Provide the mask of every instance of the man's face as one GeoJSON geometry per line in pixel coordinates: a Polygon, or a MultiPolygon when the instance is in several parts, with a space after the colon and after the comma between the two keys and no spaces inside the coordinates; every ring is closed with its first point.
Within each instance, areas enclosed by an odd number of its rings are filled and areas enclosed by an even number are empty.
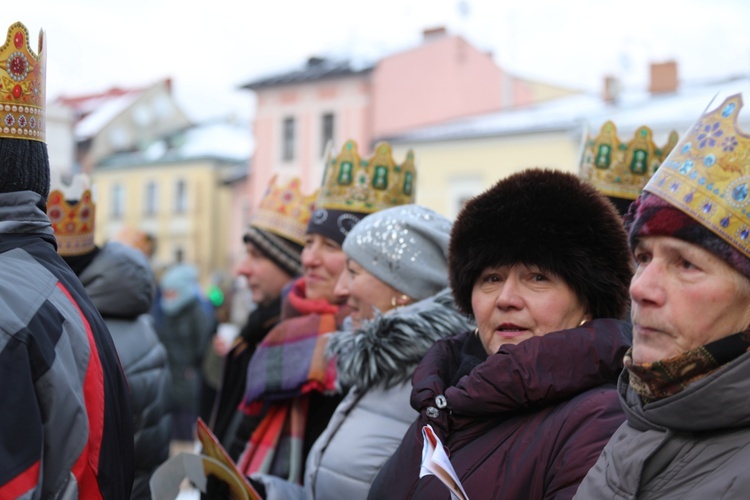
{"type": "Polygon", "coordinates": [[[238,270],[238,274],[246,277],[253,301],[257,304],[262,306],[266,306],[270,304],[280,296],[283,287],[294,278],[279,267],[274,261],[269,258],[251,243],[246,243],[247,255],[238,270]]]}
{"type": "Polygon", "coordinates": [[[750,282],[725,262],[701,247],[672,237],[662,236],[644,237],[635,248],[636,271],[630,286],[632,305],[633,337],[633,360],[637,365],[671,358],[724,337],[746,330],[750,324],[750,282]]]}

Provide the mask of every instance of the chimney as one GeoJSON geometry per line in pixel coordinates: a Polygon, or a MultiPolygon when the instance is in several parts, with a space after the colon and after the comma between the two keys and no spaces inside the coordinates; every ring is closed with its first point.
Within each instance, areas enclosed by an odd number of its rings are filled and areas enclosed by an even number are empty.
{"type": "Polygon", "coordinates": [[[327,60],[323,57],[316,56],[312,56],[308,58],[307,65],[308,68],[316,67],[321,65],[327,60]]]}
{"type": "Polygon", "coordinates": [[[650,63],[650,75],[649,92],[653,94],[669,93],[677,91],[678,86],[677,61],[668,61],[661,63],[650,63]]]}
{"type": "Polygon", "coordinates": [[[423,30],[423,41],[425,42],[432,41],[436,39],[441,38],[447,34],[447,29],[443,26],[438,26],[440,27],[428,28],[423,30]]]}
{"type": "Polygon", "coordinates": [[[604,77],[603,100],[607,103],[616,104],[619,99],[620,94],[621,90],[621,86],[620,82],[618,78],[612,75],[608,75],[604,77]]]}

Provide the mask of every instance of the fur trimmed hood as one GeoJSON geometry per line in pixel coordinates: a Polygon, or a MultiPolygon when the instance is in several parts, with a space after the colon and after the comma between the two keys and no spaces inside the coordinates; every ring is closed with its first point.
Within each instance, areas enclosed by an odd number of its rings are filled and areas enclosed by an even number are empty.
{"type": "Polygon", "coordinates": [[[491,188],[470,200],[459,214],[453,226],[449,254],[449,276],[458,309],[472,315],[471,297],[474,284],[484,269],[495,266],[518,264],[534,265],[560,276],[575,292],[593,318],[624,318],[629,306],[629,285],[632,274],[632,257],[628,248],[626,233],[621,219],[611,202],[593,187],[572,174],[553,170],[536,168],[512,175],[500,181],[491,188]]]}
{"type": "Polygon", "coordinates": [[[327,349],[327,356],[336,356],[338,384],[344,388],[356,386],[363,391],[381,382],[388,388],[408,380],[426,352],[439,339],[464,332],[475,327],[469,318],[457,310],[453,302],[450,289],[446,288],[434,296],[385,314],[376,313],[375,317],[354,331],[341,331],[332,336],[327,349]]]}

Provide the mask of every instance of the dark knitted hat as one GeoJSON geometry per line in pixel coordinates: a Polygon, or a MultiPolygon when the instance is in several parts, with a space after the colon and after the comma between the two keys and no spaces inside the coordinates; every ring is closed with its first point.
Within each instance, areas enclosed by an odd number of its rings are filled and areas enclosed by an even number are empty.
{"type": "Polygon", "coordinates": [[[471,296],[475,282],[486,268],[501,265],[518,264],[535,265],[562,278],[575,292],[593,318],[624,318],[629,304],[629,285],[632,274],[631,257],[622,220],[611,203],[593,187],[572,174],[543,169],[530,169],[502,180],[488,190],[468,201],[454,223],[451,236],[449,262],[450,279],[456,303],[463,312],[472,314],[471,296]]]}
{"type": "Polygon", "coordinates": [[[302,246],[297,243],[266,230],[250,225],[243,238],[244,243],[251,243],[268,258],[288,274],[293,277],[301,275],[303,271],[301,260],[301,256],[302,246]]]}
{"type": "Polygon", "coordinates": [[[642,237],[651,236],[670,236],[702,247],[726,262],[733,268],[750,280],[750,260],[738,250],[701,223],[673,205],[652,193],[645,192],[633,204],[625,219],[625,223],[629,232],[629,242],[631,249],[635,248],[642,237]]]}
{"type": "Polygon", "coordinates": [[[0,138],[0,192],[4,193],[29,190],[38,193],[47,201],[50,187],[50,170],[46,143],[40,141],[10,138],[0,138]]]}

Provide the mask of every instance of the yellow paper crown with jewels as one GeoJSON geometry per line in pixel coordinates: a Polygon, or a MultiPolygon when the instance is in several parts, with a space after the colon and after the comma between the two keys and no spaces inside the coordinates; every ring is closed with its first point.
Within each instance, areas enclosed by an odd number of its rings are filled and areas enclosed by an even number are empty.
{"type": "Polygon", "coordinates": [[[0,117],[3,121],[0,125],[0,138],[9,138],[45,141],[45,104],[46,50],[43,31],[40,30],[38,56],[30,49],[28,30],[22,23],[16,22],[9,27],[5,44],[0,47],[0,117]]]}
{"type": "Polygon", "coordinates": [[[95,205],[87,176],[81,174],[74,177],[70,185],[64,185],[52,172],[52,189],[47,200],[47,214],[52,224],[58,247],[58,254],[65,256],[75,256],[87,253],[94,249],[95,213],[95,205]]]}
{"type": "Polygon", "coordinates": [[[285,185],[276,185],[277,176],[273,176],[262,200],[249,225],[251,225],[267,231],[304,246],[307,226],[314,209],[314,205],[318,194],[318,190],[309,195],[304,195],[300,189],[301,182],[297,177],[293,178],[285,185]]]}
{"type": "Polygon", "coordinates": [[[367,214],[398,205],[414,203],[415,195],[416,172],[413,151],[408,151],[405,161],[399,165],[393,159],[391,147],[388,143],[381,143],[376,146],[374,154],[369,160],[360,158],[356,142],[348,139],[337,157],[327,154],[323,183],[316,204],[316,208],[363,213],[367,214]]]}
{"type": "Polygon", "coordinates": [[[643,190],[658,196],[698,221],[748,257],[750,257],[750,160],[750,137],[737,128],[737,115],[743,104],[741,95],[737,94],[727,98],[719,107],[703,114],[682,139],[643,190]]]}
{"type": "Polygon", "coordinates": [[[657,147],[652,138],[652,130],[646,126],[642,126],[636,130],[633,138],[628,142],[621,142],[618,137],[616,127],[612,121],[607,121],[601,128],[599,135],[595,137],[586,137],[579,167],[581,178],[595,186],[603,195],[630,200],[635,200],[664,159],[672,150],[677,143],[677,132],[671,132],[667,142],[662,148],[657,147]]]}

